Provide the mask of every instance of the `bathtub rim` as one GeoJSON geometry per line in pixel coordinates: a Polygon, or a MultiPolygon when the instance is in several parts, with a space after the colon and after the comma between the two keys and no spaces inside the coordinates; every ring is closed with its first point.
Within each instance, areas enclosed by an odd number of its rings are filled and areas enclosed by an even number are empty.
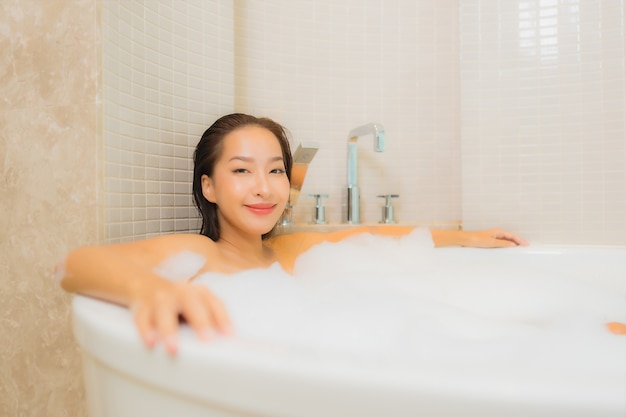
{"type": "MultiPolygon", "coordinates": [[[[285,400],[288,396],[285,392],[273,390],[273,386],[297,386],[302,374],[307,374],[309,386],[316,387],[331,397],[334,391],[348,397],[354,389],[376,392],[383,391],[389,400],[399,392],[411,392],[418,387],[422,393],[437,396],[443,392],[447,395],[468,396],[466,381],[459,381],[457,387],[450,385],[449,379],[454,373],[442,373],[442,368],[428,369],[427,364],[419,378],[411,378],[393,371],[383,375],[376,369],[378,380],[374,384],[366,378],[373,370],[330,361],[322,363],[289,356],[289,351],[273,351],[251,350],[250,345],[233,340],[217,340],[208,345],[199,341],[187,326],[181,330],[181,347],[178,358],[170,358],[160,346],[147,353],[137,334],[129,311],[122,307],[79,295],[74,297],[72,304],[75,337],[84,353],[107,365],[122,369],[137,378],[153,377],[155,386],[166,388],[183,396],[194,398],[201,396],[206,400],[228,408],[242,407],[238,398],[243,395],[256,406],[244,411],[261,410],[267,414],[284,415],[295,405],[285,400]],[[211,374],[214,380],[207,384],[203,377],[189,379],[183,371],[198,371],[196,359],[201,358],[206,374],[211,374]],[[264,383],[266,389],[259,392],[258,384],[241,385],[242,379],[250,379],[250,373],[264,383]],[[113,328],[108,321],[113,318],[124,320],[123,325],[113,328]],[[107,338],[112,332],[119,337],[120,344],[107,338]],[[334,383],[336,390],[327,390],[334,383]],[[395,392],[388,392],[392,387],[395,392]]],[[[626,246],[546,245],[513,248],[510,253],[535,254],[575,254],[579,249],[597,251],[609,249],[626,253],[626,246]]],[[[552,391],[548,397],[543,394],[557,383],[571,383],[569,376],[552,375],[543,381],[544,386],[535,386],[532,394],[534,401],[544,403],[557,400],[552,391]]],[[[515,403],[523,400],[508,390],[507,384],[503,382],[499,400],[515,403]]],[[[474,401],[493,400],[493,391],[486,392],[476,389],[471,394],[474,401]]],[[[578,409],[592,406],[590,398],[583,395],[576,397],[581,402],[571,405],[578,409]]],[[[312,404],[317,403],[312,399],[302,399],[294,391],[290,398],[299,399],[298,404],[308,401],[312,404]]],[[[602,386],[595,384],[599,391],[609,388],[614,381],[605,380],[602,386]]],[[[473,251],[469,248],[441,248],[447,250],[473,251]]],[[[607,400],[598,392],[596,401],[607,400]]],[[[608,408],[623,405],[607,404],[608,408]]],[[[496,375],[497,377],[506,379],[506,375],[496,375]]]]}

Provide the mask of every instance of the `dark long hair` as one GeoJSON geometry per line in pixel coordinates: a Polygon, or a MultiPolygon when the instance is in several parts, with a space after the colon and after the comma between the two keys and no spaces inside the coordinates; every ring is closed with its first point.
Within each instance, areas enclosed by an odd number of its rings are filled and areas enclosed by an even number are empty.
{"type": "MultiPolygon", "coordinates": [[[[203,195],[201,178],[204,174],[212,178],[215,165],[222,155],[224,138],[230,133],[237,129],[252,125],[264,128],[272,132],[279,142],[281,149],[287,176],[290,182],[291,177],[292,157],[288,138],[285,129],[279,124],[268,118],[258,118],[250,115],[239,113],[234,113],[222,117],[215,121],[203,134],[195,150],[194,155],[193,195],[195,204],[202,218],[202,224],[200,233],[216,241],[220,238],[220,226],[217,211],[217,205],[207,200],[203,195]]],[[[271,235],[273,230],[263,235],[263,240],[271,235]]]]}

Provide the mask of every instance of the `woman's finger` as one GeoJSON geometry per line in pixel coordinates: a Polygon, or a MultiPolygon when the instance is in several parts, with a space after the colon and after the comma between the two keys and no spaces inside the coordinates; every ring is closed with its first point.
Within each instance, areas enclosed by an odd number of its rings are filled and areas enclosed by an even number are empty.
{"type": "Polygon", "coordinates": [[[207,304],[200,293],[196,289],[186,284],[187,288],[181,288],[181,313],[186,322],[196,333],[200,340],[208,340],[212,333],[211,328],[214,327],[210,305],[207,304]]]}
{"type": "Polygon", "coordinates": [[[501,238],[495,238],[494,245],[494,246],[503,248],[516,246],[518,245],[515,241],[505,238],[499,237],[501,238]]]}
{"type": "Polygon", "coordinates": [[[178,340],[179,316],[183,317],[202,341],[210,338],[213,328],[225,335],[231,335],[230,319],[223,303],[205,287],[180,283],[166,290],[157,291],[141,301],[132,306],[135,322],[143,342],[151,349],[159,341],[163,343],[167,352],[173,355],[178,352],[178,340]]]}
{"type": "Polygon", "coordinates": [[[154,305],[154,314],[156,327],[159,338],[164,344],[167,352],[173,355],[178,351],[178,322],[179,310],[173,294],[160,293],[156,298],[156,302],[154,305]]]}
{"type": "Polygon", "coordinates": [[[511,232],[505,230],[497,229],[494,232],[494,238],[506,241],[511,242],[516,245],[525,246],[529,245],[524,239],[517,235],[511,232]]]}
{"type": "Polygon", "coordinates": [[[221,333],[228,336],[232,335],[232,324],[226,308],[222,301],[209,290],[206,288],[202,288],[201,294],[204,299],[206,304],[210,307],[214,327],[221,333]]]}
{"type": "Polygon", "coordinates": [[[606,326],[610,332],[611,331],[614,335],[626,335],[626,324],[618,322],[610,322],[606,324],[606,326]]]}
{"type": "Polygon", "coordinates": [[[131,307],[133,312],[135,324],[138,329],[141,338],[146,346],[151,349],[156,343],[157,337],[150,309],[143,304],[137,304],[131,307]]]}

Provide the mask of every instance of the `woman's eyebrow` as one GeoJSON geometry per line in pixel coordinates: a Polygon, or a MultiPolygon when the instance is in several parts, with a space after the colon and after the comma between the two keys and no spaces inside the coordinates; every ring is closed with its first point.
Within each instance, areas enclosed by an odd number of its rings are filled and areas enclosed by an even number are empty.
{"type": "MultiPolygon", "coordinates": [[[[234,156],[229,159],[229,161],[238,160],[240,160],[244,162],[253,162],[255,158],[251,157],[243,156],[234,156]]],[[[270,162],[283,161],[284,158],[281,156],[276,156],[269,159],[270,162]]]]}

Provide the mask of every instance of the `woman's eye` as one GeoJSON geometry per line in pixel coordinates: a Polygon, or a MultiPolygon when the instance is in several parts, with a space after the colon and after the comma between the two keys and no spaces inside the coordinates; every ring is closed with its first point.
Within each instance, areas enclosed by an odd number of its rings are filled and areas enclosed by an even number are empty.
{"type": "Polygon", "coordinates": [[[276,174],[284,174],[286,172],[285,169],[281,168],[276,168],[271,171],[271,173],[276,174]]]}
{"type": "Polygon", "coordinates": [[[243,168],[237,168],[232,170],[233,173],[247,173],[248,171],[247,169],[243,168]]]}

